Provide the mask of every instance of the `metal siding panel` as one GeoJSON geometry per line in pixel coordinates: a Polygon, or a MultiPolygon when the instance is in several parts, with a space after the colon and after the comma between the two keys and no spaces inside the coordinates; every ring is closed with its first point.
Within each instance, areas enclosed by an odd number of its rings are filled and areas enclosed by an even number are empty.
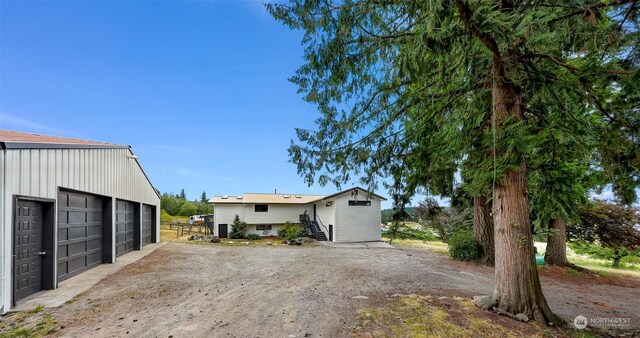
{"type": "Polygon", "coordinates": [[[48,182],[50,182],[50,175],[51,169],[50,171],[49,151],[41,151],[39,155],[40,155],[40,170],[37,172],[40,177],[40,185],[39,190],[40,196],[48,196],[48,182]]]}
{"type": "Polygon", "coordinates": [[[38,196],[39,182],[39,151],[38,149],[28,150],[27,156],[29,163],[29,167],[28,165],[29,170],[27,173],[29,181],[29,187],[25,194],[32,196],[38,196]]]}

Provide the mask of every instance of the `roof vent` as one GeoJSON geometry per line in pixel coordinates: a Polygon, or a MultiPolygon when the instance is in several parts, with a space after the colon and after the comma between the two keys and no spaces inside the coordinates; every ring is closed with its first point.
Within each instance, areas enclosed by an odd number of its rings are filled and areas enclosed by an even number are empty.
{"type": "Polygon", "coordinates": [[[303,198],[299,195],[295,195],[296,198],[303,198]]]}
{"type": "Polygon", "coordinates": [[[220,198],[224,199],[228,199],[229,196],[227,195],[225,195],[220,198]]]}
{"type": "Polygon", "coordinates": [[[236,197],[238,198],[236,199],[241,199],[244,197],[240,195],[236,197]]]}
{"type": "Polygon", "coordinates": [[[289,195],[283,195],[283,197],[287,199],[292,197],[289,195]]]}

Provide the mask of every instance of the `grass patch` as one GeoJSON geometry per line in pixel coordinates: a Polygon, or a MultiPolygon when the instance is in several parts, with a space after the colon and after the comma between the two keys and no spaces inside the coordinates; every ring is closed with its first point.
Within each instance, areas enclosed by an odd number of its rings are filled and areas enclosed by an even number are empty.
{"type": "Polygon", "coordinates": [[[51,314],[45,313],[39,321],[34,321],[30,323],[24,323],[26,318],[31,316],[36,313],[41,311],[34,312],[35,310],[22,312],[15,315],[20,317],[15,319],[14,324],[10,327],[4,327],[0,328],[0,337],[15,338],[21,338],[42,337],[56,332],[59,327],[58,323],[51,314]]]}
{"type": "Polygon", "coordinates": [[[621,263],[620,268],[613,268],[610,261],[593,258],[579,255],[568,255],[568,260],[572,263],[591,270],[605,276],[631,276],[640,278],[640,268],[638,265],[630,263],[621,263]]]}
{"type": "Polygon", "coordinates": [[[524,336],[543,337],[541,328],[534,324],[524,324],[515,322],[504,325],[500,322],[495,322],[486,318],[487,314],[474,307],[471,300],[465,299],[456,300],[452,299],[443,300],[430,296],[404,296],[400,297],[394,297],[382,307],[372,309],[366,308],[360,311],[358,320],[354,326],[352,334],[355,337],[489,337],[501,338],[506,337],[520,337],[524,336]]]}
{"type": "Polygon", "coordinates": [[[565,268],[565,272],[570,275],[573,276],[578,276],[582,274],[580,271],[570,268],[566,269],[565,268]]]}
{"type": "Polygon", "coordinates": [[[386,298],[381,305],[375,308],[365,308],[359,311],[356,322],[351,326],[351,337],[458,337],[462,338],[471,337],[515,338],[524,337],[573,337],[578,338],[599,337],[598,335],[587,331],[554,327],[550,328],[540,326],[534,322],[523,323],[482,310],[476,307],[470,299],[457,297],[442,299],[437,296],[427,296],[406,295],[402,296],[386,298]]]}
{"type": "Polygon", "coordinates": [[[440,241],[430,241],[407,239],[397,239],[392,242],[392,246],[400,247],[421,248],[430,250],[434,252],[443,254],[448,255],[448,244],[440,241]]]}

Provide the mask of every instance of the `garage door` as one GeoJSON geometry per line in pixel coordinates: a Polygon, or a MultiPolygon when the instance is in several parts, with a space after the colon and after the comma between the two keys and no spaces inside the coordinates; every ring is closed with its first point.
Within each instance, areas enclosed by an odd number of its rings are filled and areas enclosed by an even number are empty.
{"type": "Polygon", "coordinates": [[[116,203],[116,255],[119,256],[134,250],[134,246],[135,216],[135,203],[119,200],[116,203]]]}
{"type": "Polygon", "coordinates": [[[143,205],[142,218],[142,235],[143,245],[152,244],[155,231],[154,226],[154,207],[149,205],[143,205]]]}
{"type": "Polygon", "coordinates": [[[57,274],[59,282],[98,265],[102,264],[102,202],[99,196],[87,194],[61,191],[58,196],[58,267],[57,274]]]}

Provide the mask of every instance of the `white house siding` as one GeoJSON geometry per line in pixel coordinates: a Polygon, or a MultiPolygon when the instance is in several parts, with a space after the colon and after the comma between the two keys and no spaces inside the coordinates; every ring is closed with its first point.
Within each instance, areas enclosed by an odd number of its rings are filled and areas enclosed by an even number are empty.
{"type": "Polygon", "coordinates": [[[306,211],[313,218],[313,205],[279,204],[269,204],[267,212],[255,212],[255,204],[214,204],[215,211],[214,212],[214,235],[218,236],[218,224],[228,224],[229,232],[236,214],[240,219],[248,224],[247,233],[254,233],[259,235],[263,235],[263,230],[256,230],[256,224],[272,225],[272,229],[270,235],[276,236],[278,231],[281,227],[280,225],[288,221],[294,223],[299,223],[299,216],[306,211]]]}
{"type": "MultiPolygon", "coordinates": [[[[7,312],[11,305],[13,274],[11,270],[12,262],[13,196],[18,195],[56,200],[59,188],[69,189],[147,204],[155,206],[156,212],[156,239],[160,239],[160,200],[135,159],[128,158],[132,153],[130,149],[86,149],[7,149],[0,152],[0,175],[2,179],[2,187],[0,191],[0,219],[4,225],[0,233],[0,281],[1,313],[7,312]]],[[[57,226],[57,212],[53,223],[57,226]]],[[[115,220],[115,207],[111,218],[115,220]]],[[[115,256],[115,240],[112,249],[115,256]]],[[[57,230],[56,235],[55,241],[57,244],[57,230]]]]}
{"type": "Polygon", "coordinates": [[[349,206],[348,202],[351,198],[347,193],[336,197],[334,204],[335,209],[334,242],[352,242],[381,241],[380,216],[381,199],[374,197],[371,200],[371,206],[349,206]]]}
{"type": "MultiPolygon", "coordinates": [[[[255,234],[261,236],[265,235],[263,230],[256,230],[257,225],[249,225],[247,228],[247,234],[255,234]]],[[[282,228],[282,225],[278,224],[273,224],[271,230],[268,234],[268,236],[276,236],[278,235],[278,231],[282,228]]]]}
{"type": "Polygon", "coordinates": [[[235,215],[239,215],[240,219],[242,220],[244,216],[244,207],[240,204],[214,204],[214,235],[219,237],[218,226],[220,224],[228,224],[228,231],[231,231],[231,226],[234,220],[235,215]]]}
{"type": "Polygon", "coordinates": [[[243,221],[249,224],[281,224],[287,221],[294,223],[300,223],[300,215],[307,211],[307,212],[311,218],[312,216],[313,209],[311,205],[279,204],[268,204],[268,212],[255,212],[255,204],[245,204],[244,207],[243,221]]]}
{"type": "MultiPolygon", "coordinates": [[[[336,226],[335,218],[335,200],[331,200],[321,201],[316,203],[316,210],[317,220],[319,219],[318,223],[323,225],[320,226],[321,229],[325,234],[328,240],[329,238],[329,234],[328,230],[330,225],[334,225],[334,233],[335,231],[335,224],[336,226]],[[333,202],[334,205],[328,207],[326,206],[328,202],[333,202]]],[[[313,219],[313,215],[311,215],[311,219],[313,219]]]]}

